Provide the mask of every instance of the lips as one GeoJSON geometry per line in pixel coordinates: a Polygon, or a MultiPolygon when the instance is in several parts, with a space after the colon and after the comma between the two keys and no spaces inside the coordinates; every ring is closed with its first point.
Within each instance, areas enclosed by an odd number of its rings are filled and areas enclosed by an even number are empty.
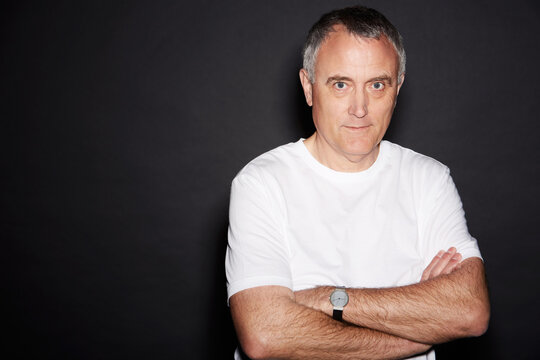
{"type": "Polygon", "coordinates": [[[368,129],[371,125],[358,126],[356,125],[344,125],[343,127],[347,129],[347,130],[354,131],[362,131],[368,129]]]}

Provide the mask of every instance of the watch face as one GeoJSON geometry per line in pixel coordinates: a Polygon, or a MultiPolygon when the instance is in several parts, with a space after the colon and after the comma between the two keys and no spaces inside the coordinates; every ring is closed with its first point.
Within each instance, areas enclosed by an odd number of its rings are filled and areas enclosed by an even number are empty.
{"type": "Polygon", "coordinates": [[[349,298],[348,299],[348,295],[345,290],[339,289],[337,289],[331,294],[330,299],[331,303],[335,306],[341,307],[345,306],[348,302],[349,298]]]}

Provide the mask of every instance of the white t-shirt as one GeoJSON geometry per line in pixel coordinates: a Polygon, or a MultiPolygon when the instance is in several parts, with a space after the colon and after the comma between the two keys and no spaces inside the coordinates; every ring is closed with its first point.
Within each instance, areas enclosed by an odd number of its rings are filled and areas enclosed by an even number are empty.
{"type": "MultiPolygon", "coordinates": [[[[337,172],[319,163],[310,153],[301,139],[297,142],[281,146],[258,157],[243,168],[233,181],[231,190],[229,240],[226,257],[226,268],[228,297],[242,290],[261,285],[278,285],[290,288],[294,291],[322,285],[373,288],[400,286],[418,282],[423,271],[438,251],[455,246],[464,258],[481,257],[476,241],[468,232],[461,201],[447,167],[433,159],[387,141],[382,141],[377,159],[369,169],[355,173],[337,172]]],[[[427,359],[435,358],[432,351],[427,359]]]]}

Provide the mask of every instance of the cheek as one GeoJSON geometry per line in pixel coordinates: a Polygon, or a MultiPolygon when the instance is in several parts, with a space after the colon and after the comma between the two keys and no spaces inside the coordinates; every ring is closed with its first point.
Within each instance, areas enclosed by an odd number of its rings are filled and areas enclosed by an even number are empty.
{"type": "Polygon", "coordinates": [[[338,97],[334,95],[326,89],[318,89],[314,91],[312,113],[314,122],[317,127],[321,128],[325,127],[330,128],[343,121],[347,118],[348,110],[350,101],[345,94],[345,96],[338,97]]]}
{"type": "Polygon", "coordinates": [[[372,102],[371,113],[375,116],[382,121],[389,121],[389,119],[392,115],[395,105],[395,96],[389,97],[372,102]]]}
{"type": "Polygon", "coordinates": [[[320,112],[327,118],[339,119],[342,114],[347,112],[349,102],[346,97],[342,97],[338,98],[329,96],[324,98],[320,102],[320,112]]]}

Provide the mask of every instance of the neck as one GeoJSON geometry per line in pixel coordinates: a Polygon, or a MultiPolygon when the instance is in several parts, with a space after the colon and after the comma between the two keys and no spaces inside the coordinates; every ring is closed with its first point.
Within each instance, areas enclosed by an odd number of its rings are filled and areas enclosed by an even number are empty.
{"type": "Polygon", "coordinates": [[[380,143],[370,152],[366,154],[351,154],[340,151],[324,140],[323,136],[319,136],[316,131],[313,135],[304,141],[307,149],[316,160],[323,165],[333,170],[341,172],[360,172],[366,170],[374,164],[379,153],[380,143]]]}

